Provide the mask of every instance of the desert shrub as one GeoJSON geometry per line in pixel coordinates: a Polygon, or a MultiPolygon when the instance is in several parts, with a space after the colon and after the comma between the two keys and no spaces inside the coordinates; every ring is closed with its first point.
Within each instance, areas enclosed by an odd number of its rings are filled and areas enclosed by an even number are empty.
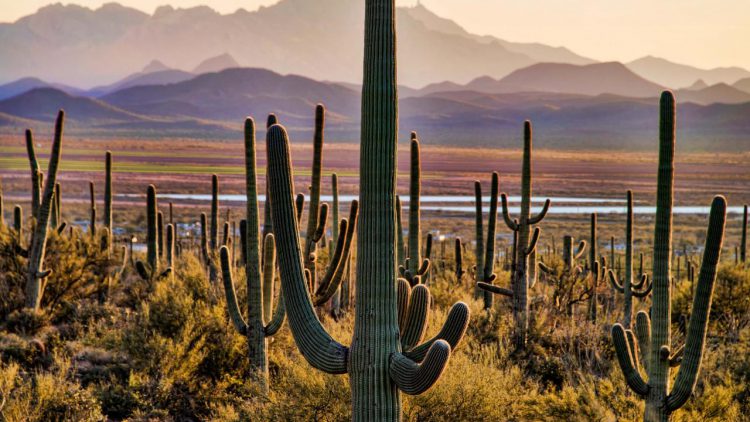
{"type": "Polygon", "coordinates": [[[83,388],[70,377],[70,369],[67,362],[63,360],[56,360],[56,367],[52,372],[30,373],[22,371],[17,364],[0,365],[0,392],[6,400],[5,405],[2,409],[3,419],[9,421],[100,421],[104,418],[100,410],[99,402],[90,390],[83,388]]]}

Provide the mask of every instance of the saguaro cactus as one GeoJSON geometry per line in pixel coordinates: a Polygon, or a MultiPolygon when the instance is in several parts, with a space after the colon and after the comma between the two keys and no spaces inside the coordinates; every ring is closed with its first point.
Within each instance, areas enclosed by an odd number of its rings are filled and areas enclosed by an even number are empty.
{"type": "MultiPolygon", "coordinates": [[[[501,291],[499,287],[492,285],[497,276],[494,271],[496,234],[497,211],[499,186],[499,176],[497,172],[493,172],[492,176],[490,198],[490,203],[486,241],[486,247],[482,248],[483,253],[482,266],[480,267],[479,258],[477,258],[478,274],[481,267],[481,278],[477,285],[481,289],[483,289],[484,309],[491,309],[493,304],[493,293],[501,291]]],[[[475,192],[477,196],[477,232],[478,242],[482,233],[480,233],[482,222],[481,187],[478,181],[475,181],[475,192]]],[[[477,248],[478,253],[481,251],[477,248]]]]}
{"type": "Polygon", "coordinates": [[[158,209],[155,185],[149,185],[147,189],[147,235],[146,239],[147,253],[147,261],[145,263],[140,260],[136,261],[136,269],[138,273],[144,281],[153,281],[159,278],[167,276],[172,272],[172,268],[167,268],[160,273],[159,251],[158,240],[158,213],[158,209]]]}
{"type": "Polygon", "coordinates": [[[455,240],[454,252],[455,264],[455,273],[458,284],[461,284],[463,276],[466,273],[463,267],[462,250],[462,245],[461,238],[457,237],[455,240]]]}
{"type": "Polygon", "coordinates": [[[609,278],[615,290],[623,294],[624,304],[624,313],[622,323],[626,329],[630,329],[633,311],[632,306],[633,297],[644,298],[651,292],[652,285],[647,282],[648,278],[645,274],[641,274],[639,282],[634,282],[633,265],[633,192],[628,189],[627,196],[626,244],[625,259],[625,277],[621,283],[614,271],[610,269],[608,273],[609,278]]]}
{"type": "Polygon", "coordinates": [[[277,124],[268,132],[267,149],[271,187],[272,215],[279,254],[282,286],[291,331],[302,354],[313,367],[334,374],[348,373],[352,392],[353,420],[399,421],[401,417],[400,390],[410,394],[418,394],[430,388],[439,377],[448,361],[452,349],[462,337],[468,322],[468,307],[461,303],[454,305],[445,327],[436,337],[422,345],[411,347],[421,339],[424,316],[429,308],[429,291],[423,284],[409,290],[407,281],[396,283],[396,212],[397,99],[395,39],[395,0],[365,0],[365,58],[362,103],[362,136],[360,158],[361,177],[360,202],[362,208],[357,236],[358,258],[354,333],[351,348],[340,344],[329,335],[317,319],[305,283],[299,238],[295,225],[294,206],[292,200],[294,191],[288,138],[285,129],[277,124]],[[399,315],[404,316],[405,325],[400,325],[399,315]]]}
{"type": "Polygon", "coordinates": [[[322,158],[324,138],[325,116],[325,107],[321,104],[317,104],[315,111],[315,124],[313,148],[312,178],[310,188],[310,196],[307,228],[305,234],[305,247],[304,251],[305,263],[305,268],[310,271],[312,287],[317,285],[316,256],[316,245],[323,237],[327,220],[328,209],[328,205],[320,202],[322,172],[322,158]]]}
{"type": "Polygon", "coordinates": [[[531,171],[532,135],[532,126],[530,121],[525,121],[524,126],[524,146],[521,185],[521,211],[518,219],[512,219],[509,212],[508,202],[506,194],[501,195],[504,222],[516,235],[515,254],[512,283],[512,290],[480,284],[480,286],[494,293],[511,297],[513,302],[513,312],[515,325],[514,344],[517,349],[523,349],[526,345],[529,322],[529,289],[534,287],[535,278],[531,277],[530,264],[530,257],[534,254],[540,234],[540,230],[537,226],[531,234],[531,227],[540,223],[549,211],[550,199],[546,200],[542,209],[537,215],[531,217],[532,175],[531,171]]]}
{"type": "Polygon", "coordinates": [[[429,258],[422,259],[421,252],[421,226],[420,205],[421,183],[421,167],[420,160],[419,143],[416,132],[412,132],[410,146],[410,191],[409,210],[408,253],[403,266],[399,267],[400,274],[414,287],[417,280],[424,278],[429,270],[430,264],[429,258]]]}
{"type": "MultiPolygon", "coordinates": [[[[56,121],[54,138],[48,166],[48,170],[43,192],[37,212],[34,216],[36,221],[28,252],[28,266],[26,286],[26,307],[35,310],[39,309],[44,288],[43,284],[45,279],[52,271],[43,268],[50,216],[51,205],[53,200],[58,168],[62,150],[62,139],[64,120],[64,111],[60,110],[56,121]]],[[[30,137],[30,132],[26,132],[30,137]]],[[[37,171],[37,175],[42,174],[37,171]]],[[[27,145],[29,144],[27,136],[27,145]]]]}
{"type": "MultiPolygon", "coordinates": [[[[113,197],[112,182],[112,153],[107,150],[105,157],[105,179],[104,202],[104,225],[109,231],[112,236],[113,231],[113,222],[112,218],[113,214],[112,201],[113,197]]],[[[111,248],[111,238],[110,243],[109,247],[111,248]]]]}
{"type": "Polygon", "coordinates": [[[212,253],[217,253],[219,246],[218,236],[219,228],[219,182],[218,177],[215,173],[212,177],[212,192],[210,230],[210,247],[212,253]]]}
{"type": "Polygon", "coordinates": [[[593,262],[599,260],[598,249],[597,222],[597,214],[593,212],[590,216],[590,227],[589,254],[589,258],[588,265],[593,267],[593,262]]]}
{"type": "Polygon", "coordinates": [[[89,181],[90,201],[90,218],[89,229],[90,235],[92,239],[96,237],[97,231],[96,221],[97,215],[96,203],[95,190],[95,186],[93,181],[89,181]]]}
{"type": "Polygon", "coordinates": [[[638,338],[620,324],[615,324],[612,329],[612,335],[620,366],[631,389],[646,400],[644,421],[669,421],[673,412],[682,407],[693,393],[702,358],[717,268],[723,241],[726,216],[726,200],[719,195],[713,199],[697,291],[695,292],[683,355],[680,362],[672,348],[671,337],[671,279],[672,221],[675,132],[675,101],[671,92],[663,92],[660,103],[660,125],[659,162],[653,262],[653,302],[650,319],[646,312],[639,312],[636,317],[636,328],[644,325],[644,329],[637,330],[638,338]],[[648,374],[648,383],[643,379],[638,368],[638,348],[646,350],[646,367],[648,374]],[[670,390],[670,367],[678,365],[679,369],[670,390]]]}
{"type": "Polygon", "coordinates": [[[742,232],[741,236],[740,255],[740,261],[743,265],[746,261],[747,233],[748,213],[748,205],[744,205],[743,213],[742,232]]]}

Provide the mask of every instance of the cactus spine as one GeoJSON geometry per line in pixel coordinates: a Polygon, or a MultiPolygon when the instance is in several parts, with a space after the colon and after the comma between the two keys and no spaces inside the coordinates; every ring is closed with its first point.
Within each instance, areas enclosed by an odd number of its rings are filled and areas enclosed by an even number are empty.
{"type": "MultiPolygon", "coordinates": [[[[47,175],[42,196],[35,217],[36,223],[29,250],[28,269],[26,287],[26,307],[36,310],[40,307],[43,290],[43,280],[50,275],[51,270],[43,268],[50,216],[51,206],[53,200],[58,168],[62,149],[62,139],[64,119],[64,111],[60,110],[58,114],[55,126],[55,133],[49,161],[47,175]]],[[[27,130],[27,145],[31,144],[33,153],[33,143],[28,142],[31,133],[27,130]]],[[[37,175],[42,174],[37,171],[37,175]]]]}
{"type": "MultiPolygon", "coordinates": [[[[638,282],[634,282],[633,265],[633,195],[632,191],[628,190],[627,195],[626,245],[625,258],[625,277],[621,283],[614,271],[610,269],[608,273],[609,278],[615,290],[623,294],[624,304],[624,312],[622,325],[627,329],[631,329],[632,312],[632,305],[633,297],[644,298],[651,292],[652,285],[648,283],[648,277],[641,273],[640,278],[638,282]]],[[[642,269],[642,254],[641,256],[641,271],[642,269]]]]}
{"type": "Polygon", "coordinates": [[[274,313],[272,309],[276,260],[276,254],[273,234],[267,234],[264,239],[262,264],[264,269],[261,275],[261,250],[259,234],[259,223],[255,128],[253,119],[248,117],[244,124],[245,154],[246,219],[240,221],[241,247],[244,256],[247,291],[247,320],[243,318],[236,297],[229,250],[225,245],[221,249],[221,267],[228,311],[237,330],[247,338],[249,362],[262,388],[268,392],[268,372],[267,339],[275,334],[283,324],[285,313],[282,298],[274,313]]]}
{"type": "MultiPolygon", "coordinates": [[[[514,343],[517,350],[523,349],[526,345],[529,323],[529,289],[533,287],[536,280],[532,276],[537,270],[531,271],[530,266],[531,262],[530,257],[534,254],[540,234],[540,229],[535,227],[532,235],[531,227],[540,223],[549,211],[550,199],[546,200],[541,211],[535,216],[530,216],[531,206],[532,184],[531,164],[532,160],[532,126],[530,121],[524,121],[524,146],[521,185],[521,212],[518,219],[512,219],[509,212],[507,196],[504,192],[501,196],[502,201],[503,217],[506,224],[516,235],[512,285],[512,290],[497,288],[488,291],[498,294],[511,297],[513,302],[513,311],[515,326],[514,343]]],[[[489,287],[482,284],[483,288],[489,287]]]]}
{"type": "Polygon", "coordinates": [[[354,333],[351,347],[344,346],[333,339],[318,321],[306,287],[292,200],[294,190],[288,139],[285,129],[277,124],[268,133],[267,148],[271,188],[272,214],[279,253],[282,287],[292,333],[302,354],[313,367],[334,374],[348,373],[352,393],[353,421],[399,421],[401,417],[400,390],[410,394],[418,394],[428,389],[436,382],[446,365],[452,349],[462,337],[468,322],[468,307],[464,304],[455,304],[443,331],[423,345],[411,347],[411,343],[418,343],[423,332],[425,310],[429,301],[428,289],[422,284],[411,289],[406,281],[396,283],[396,220],[397,92],[396,75],[395,0],[365,0],[365,58],[362,94],[362,127],[360,157],[361,179],[360,200],[362,207],[357,236],[358,258],[354,333]],[[406,325],[400,325],[399,315],[405,316],[406,325]],[[410,312],[403,311],[405,304],[410,312]]]}
{"type": "Polygon", "coordinates": [[[675,132],[675,101],[672,93],[667,91],[662,94],[660,102],[660,123],[659,164],[657,188],[657,206],[655,228],[653,264],[653,286],[651,318],[644,312],[639,312],[636,318],[636,325],[650,325],[650,330],[636,330],[641,334],[638,339],[618,323],[613,326],[612,335],[619,363],[629,386],[637,394],[646,399],[644,421],[669,421],[673,412],[683,406],[693,393],[701,363],[717,268],[723,241],[726,216],[726,200],[719,195],[713,199],[697,291],[695,293],[683,356],[678,363],[677,352],[671,351],[671,281],[672,221],[675,132]],[[638,369],[637,354],[633,352],[639,348],[647,350],[648,383],[643,379],[638,369]],[[680,365],[678,372],[670,391],[670,366],[680,365]]]}

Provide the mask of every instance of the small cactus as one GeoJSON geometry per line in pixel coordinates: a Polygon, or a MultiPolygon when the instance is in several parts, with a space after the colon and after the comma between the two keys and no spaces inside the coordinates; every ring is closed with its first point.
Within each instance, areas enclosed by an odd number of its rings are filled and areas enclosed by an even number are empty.
{"type": "MultiPolygon", "coordinates": [[[[608,274],[609,278],[615,290],[623,294],[624,304],[624,313],[622,323],[626,329],[631,329],[632,312],[633,314],[632,306],[633,297],[644,298],[650,293],[652,286],[648,281],[648,277],[642,273],[637,282],[634,281],[633,266],[633,193],[629,189],[627,196],[626,244],[625,261],[625,277],[621,282],[613,270],[609,269],[608,274]]],[[[642,271],[642,254],[641,256],[641,273],[642,271]]]]}
{"type": "Polygon", "coordinates": [[[465,271],[463,267],[462,251],[462,247],[461,238],[457,237],[455,240],[454,252],[455,262],[455,272],[457,283],[461,285],[465,271]]]}

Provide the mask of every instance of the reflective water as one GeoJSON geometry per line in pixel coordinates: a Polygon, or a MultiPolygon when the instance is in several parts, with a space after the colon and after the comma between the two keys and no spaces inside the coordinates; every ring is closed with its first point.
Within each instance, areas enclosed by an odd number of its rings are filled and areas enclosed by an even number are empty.
{"type": "MultiPolygon", "coordinates": [[[[601,214],[623,214],[627,212],[624,199],[616,198],[566,197],[550,197],[552,203],[549,214],[568,215],[597,213],[601,214]]],[[[474,196],[421,196],[422,211],[452,212],[461,213],[473,213],[475,209],[474,196]]],[[[204,194],[159,194],[158,197],[163,200],[173,200],[210,201],[212,195],[204,194]]],[[[673,214],[684,214],[707,215],[710,210],[709,202],[704,206],[700,205],[690,206],[673,206],[673,214]]],[[[634,207],[634,214],[655,214],[656,206],[638,205],[634,207]]],[[[220,201],[229,202],[245,202],[245,195],[234,195],[227,194],[219,196],[220,201]]],[[[345,204],[359,197],[353,195],[339,195],[340,204],[345,204]]],[[[742,213],[744,207],[737,206],[728,208],[727,213],[742,213]]],[[[521,196],[509,196],[508,201],[512,204],[519,204],[521,196]]],[[[520,213],[520,205],[509,206],[510,213],[520,213]]],[[[332,195],[321,195],[321,201],[332,202],[332,195]]],[[[540,205],[546,198],[537,196],[532,202],[540,205]]],[[[118,197],[141,198],[145,195],[139,195],[125,194],[118,197]]],[[[403,204],[408,204],[409,200],[408,195],[402,195],[401,199],[403,204]]],[[[541,205],[532,206],[532,213],[541,211],[541,205]]],[[[265,202],[265,195],[259,195],[259,202],[265,202]]],[[[484,212],[489,212],[489,206],[483,206],[484,212]]],[[[487,204],[490,197],[484,197],[483,202],[487,204]]]]}

